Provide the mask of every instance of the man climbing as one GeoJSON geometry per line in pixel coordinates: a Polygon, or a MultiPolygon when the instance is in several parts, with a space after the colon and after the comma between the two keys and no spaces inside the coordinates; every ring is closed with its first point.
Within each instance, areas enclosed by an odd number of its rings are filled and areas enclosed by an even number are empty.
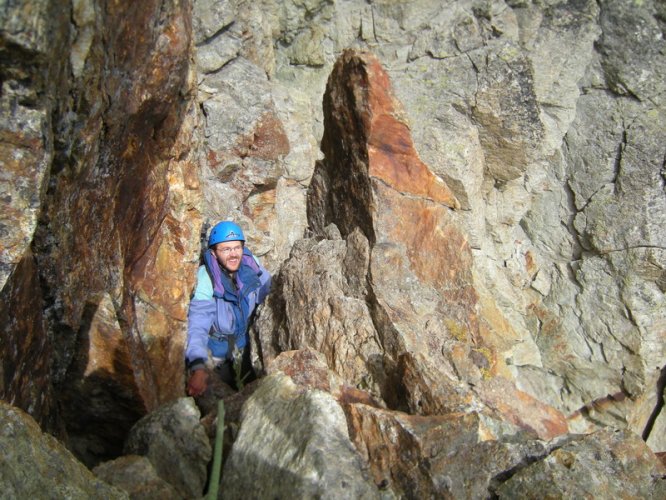
{"type": "Polygon", "coordinates": [[[221,221],[212,228],[208,241],[208,247],[204,254],[204,265],[200,266],[197,275],[197,285],[189,306],[188,319],[188,335],[186,353],[187,366],[190,373],[187,388],[188,395],[199,396],[205,392],[208,384],[207,365],[212,366],[225,382],[235,388],[237,380],[252,373],[249,357],[249,336],[248,329],[251,317],[257,305],[263,302],[270,289],[271,275],[258,261],[245,246],[245,238],[242,230],[235,222],[221,221]]]}

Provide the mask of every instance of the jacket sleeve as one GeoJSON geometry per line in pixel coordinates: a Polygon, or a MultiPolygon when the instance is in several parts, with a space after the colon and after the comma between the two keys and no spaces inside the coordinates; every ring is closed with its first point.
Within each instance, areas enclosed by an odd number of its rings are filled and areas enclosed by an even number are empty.
{"type": "Polygon", "coordinates": [[[272,282],[272,277],[268,270],[265,268],[257,261],[258,266],[262,272],[259,276],[259,279],[261,284],[257,294],[257,304],[261,304],[263,302],[270,291],[272,282]]]}
{"type": "Polygon", "coordinates": [[[207,360],[208,356],[208,352],[207,348],[209,331],[215,319],[216,311],[216,307],[211,280],[204,266],[200,266],[197,275],[197,285],[192,299],[190,302],[188,313],[188,334],[186,352],[186,359],[189,364],[198,359],[207,360]]]}

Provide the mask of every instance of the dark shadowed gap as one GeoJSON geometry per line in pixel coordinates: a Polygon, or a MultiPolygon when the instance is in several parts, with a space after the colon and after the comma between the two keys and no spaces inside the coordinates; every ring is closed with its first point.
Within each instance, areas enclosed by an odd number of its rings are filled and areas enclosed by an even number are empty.
{"type": "Polygon", "coordinates": [[[642,439],[647,441],[652,431],[657,418],[663,409],[664,407],[664,391],[666,387],[666,365],[661,369],[661,373],[656,385],[657,397],[657,402],[654,409],[647,421],[642,434],[642,439]]]}

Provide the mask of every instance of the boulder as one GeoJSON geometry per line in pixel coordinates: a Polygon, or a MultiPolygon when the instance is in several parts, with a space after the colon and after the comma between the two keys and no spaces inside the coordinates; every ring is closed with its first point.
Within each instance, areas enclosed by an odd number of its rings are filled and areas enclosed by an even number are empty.
{"type": "Polygon", "coordinates": [[[66,449],[64,445],[50,435],[42,432],[34,419],[21,410],[0,400],[0,452],[3,458],[0,467],[0,486],[5,497],[10,498],[95,498],[126,499],[130,497],[124,491],[115,487],[96,477],[66,449]]]}
{"type": "Polygon", "coordinates": [[[346,241],[337,236],[335,240],[301,240],[293,248],[290,259],[284,265],[269,300],[269,306],[262,311],[258,325],[272,325],[277,329],[260,326],[258,332],[263,362],[268,368],[279,352],[309,347],[323,354],[331,367],[350,384],[370,383],[368,366],[381,359],[383,351],[365,298],[367,293],[365,279],[369,257],[368,240],[358,231],[346,241]],[[279,317],[270,316],[274,308],[279,317]],[[280,303],[284,304],[284,311],[278,310],[280,303]]]}
{"type": "Polygon", "coordinates": [[[211,446],[203,426],[200,422],[200,414],[192,398],[180,398],[159,408],[145,416],[132,427],[124,446],[124,455],[138,455],[147,457],[160,477],[174,487],[178,494],[185,498],[197,498],[202,496],[207,478],[207,467],[212,455],[211,446]]]}
{"type": "Polygon", "coordinates": [[[175,488],[159,476],[148,458],[135,455],[125,455],[114,460],[105,462],[95,467],[92,472],[100,479],[128,493],[130,500],[148,500],[156,498],[168,500],[178,500],[185,498],[177,492],[175,488]]]}
{"type": "Polygon", "coordinates": [[[546,453],[547,445],[541,441],[531,440],[516,427],[486,417],[476,413],[454,413],[432,416],[417,416],[375,408],[361,404],[352,404],[348,408],[350,432],[359,452],[370,466],[374,482],[383,489],[390,490],[397,498],[488,498],[490,486],[496,476],[546,453]]]}
{"type": "MultiPolygon", "coordinates": [[[[270,375],[262,380],[242,411],[240,432],[224,471],[222,496],[235,498],[247,494],[265,496],[269,484],[273,495],[302,497],[332,492],[338,496],[341,483],[331,480],[331,473],[345,482],[348,493],[363,491],[369,497],[507,498],[539,496],[539,490],[555,497],[600,496],[658,498],[664,491],[664,465],[639,437],[628,431],[603,430],[589,435],[563,434],[561,428],[554,431],[555,438],[540,439],[537,435],[539,429],[530,428],[518,419],[512,423],[498,401],[487,395],[466,408],[429,415],[413,415],[387,408],[365,391],[349,387],[331,370],[327,370],[325,356],[312,350],[283,352],[270,365],[270,375]],[[325,464],[317,458],[335,452],[336,460],[325,464]],[[348,466],[364,478],[362,483],[353,482],[348,466]],[[356,489],[360,484],[371,485],[370,490],[356,489]]],[[[523,402],[515,403],[515,413],[530,413],[518,405],[529,404],[529,399],[522,396],[523,402]]],[[[496,392],[508,391],[495,379],[493,387],[496,392]]]]}
{"type": "Polygon", "coordinates": [[[319,389],[307,389],[294,383],[290,377],[279,371],[265,377],[243,407],[240,430],[222,474],[220,494],[223,498],[273,497],[296,498],[312,497],[325,498],[379,498],[379,492],[368,476],[365,468],[349,437],[345,415],[340,405],[332,395],[319,389]]]}
{"type": "Polygon", "coordinates": [[[575,497],[605,498],[616,497],[656,499],[662,498],[666,490],[665,467],[639,436],[627,431],[604,430],[585,436],[574,437],[557,447],[544,458],[516,471],[495,490],[497,498],[538,497],[570,498],[575,497]]]}

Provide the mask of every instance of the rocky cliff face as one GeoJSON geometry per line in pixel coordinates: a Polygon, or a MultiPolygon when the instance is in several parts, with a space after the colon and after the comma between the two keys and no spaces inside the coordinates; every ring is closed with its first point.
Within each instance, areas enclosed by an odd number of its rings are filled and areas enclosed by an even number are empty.
{"type": "Polygon", "coordinates": [[[82,1],[63,9],[57,1],[3,5],[3,163],[3,190],[8,210],[3,210],[3,293],[2,307],[3,397],[33,414],[44,426],[54,429],[67,422],[70,438],[99,441],[91,447],[103,450],[122,437],[136,419],[157,404],[181,394],[183,326],[191,282],[186,270],[194,270],[198,251],[198,178],[192,143],[198,118],[191,94],[191,6],[186,2],[145,2],[131,7],[82,1]],[[62,403],[62,414],[56,413],[56,399],[62,403]]]}
{"type": "MultiPolygon", "coordinates": [[[[438,419],[460,412],[468,416],[511,425],[545,441],[563,432],[592,432],[607,426],[637,433],[656,451],[666,451],[666,415],[662,412],[666,350],[666,138],[664,8],[662,2],[465,0],[455,2],[211,0],[142,2],[131,7],[76,0],[66,10],[56,1],[3,6],[0,50],[3,118],[0,124],[3,201],[0,238],[2,398],[32,414],[44,428],[60,433],[89,465],[120,453],[128,428],[142,415],[182,394],[186,310],[198,259],[200,228],[224,218],[237,219],[247,230],[249,245],[276,275],[276,286],[255,327],[256,365],[268,373],[282,351],[315,349],[345,385],[367,391],[382,410],[438,419]]],[[[363,438],[387,428],[409,429],[402,416],[344,407],[355,447],[366,450],[374,483],[406,474],[383,455],[363,438]]],[[[488,472],[489,479],[539,453],[512,449],[512,458],[488,472]]],[[[437,473],[426,491],[467,492],[437,489],[437,473]]],[[[508,445],[492,433],[506,457],[508,445]]]]}

